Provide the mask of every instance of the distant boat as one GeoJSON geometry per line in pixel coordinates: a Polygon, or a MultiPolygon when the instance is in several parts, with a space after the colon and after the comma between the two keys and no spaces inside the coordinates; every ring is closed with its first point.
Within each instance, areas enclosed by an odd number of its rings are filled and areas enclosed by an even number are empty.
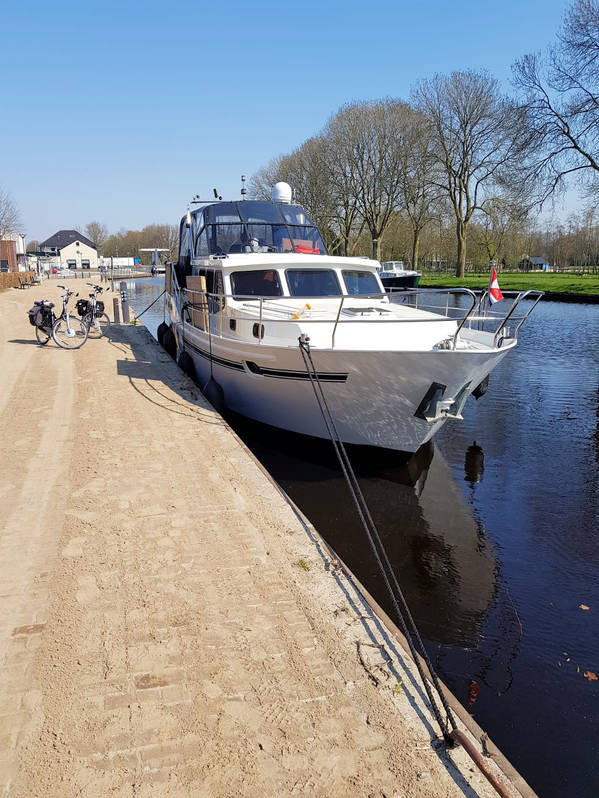
{"type": "Polygon", "coordinates": [[[391,261],[387,262],[382,262],[379,272],[379,276],[385,289],[390,288],[414,288],[418,286],[421,273],[417,271],[405,269],[402,261],[391,261]]]}

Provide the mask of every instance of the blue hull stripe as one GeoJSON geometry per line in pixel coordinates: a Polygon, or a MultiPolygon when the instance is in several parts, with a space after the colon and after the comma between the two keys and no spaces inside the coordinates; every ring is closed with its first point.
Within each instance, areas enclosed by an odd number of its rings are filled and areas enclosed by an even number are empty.
{"type": "MultiPolygon", "coordinates": [[[[252,364],[249,370],[258,375],[279,379],[288,379],[304,381],[310,379],[308,372],[300,371],[268,368],[252,364]]],[[[195,345],[188,340],[184,338],[184,344],[195,353],[216,365],[242,372],[246,371],[242,363],[225,359],[206,352],[195,345]]],[[[321,382],[330,382],[345,383],[348,378],[348,373],[318,372],[318,377],[321,382]]]]}

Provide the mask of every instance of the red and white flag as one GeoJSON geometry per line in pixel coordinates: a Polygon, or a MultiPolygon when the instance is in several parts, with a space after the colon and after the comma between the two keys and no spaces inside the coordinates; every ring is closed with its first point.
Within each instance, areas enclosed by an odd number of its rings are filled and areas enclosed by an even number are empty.
{"type": "Polygon", "coordinates": [[[490,277],[489,290],[489,299],[491,304],[501,301],[504,297],[499,287],[496,270],[493,266],[490,277]]]}

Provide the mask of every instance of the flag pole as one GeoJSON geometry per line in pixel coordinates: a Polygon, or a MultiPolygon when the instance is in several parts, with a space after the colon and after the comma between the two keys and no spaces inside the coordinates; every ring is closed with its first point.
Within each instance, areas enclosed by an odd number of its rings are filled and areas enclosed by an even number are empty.
{"type": "Polygon", "coordinates": [[[493,270],[493,259],[489,259],[489,276],[486,301],[484,314],[486,318],[490,309],[491,303],[491,289],[493,270]]]}

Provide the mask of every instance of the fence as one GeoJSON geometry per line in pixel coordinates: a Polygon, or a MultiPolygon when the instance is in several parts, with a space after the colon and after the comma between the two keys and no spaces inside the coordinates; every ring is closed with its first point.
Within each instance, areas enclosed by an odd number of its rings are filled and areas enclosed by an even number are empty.
{"type": "Polygon", "coordinates": [[[29,281],[31,276],[36,274],[35,270],[26,272],[12,272],[0,273],[0,290],[15,287],[20,287],[19,278],[24,279],[29,281]]]}

